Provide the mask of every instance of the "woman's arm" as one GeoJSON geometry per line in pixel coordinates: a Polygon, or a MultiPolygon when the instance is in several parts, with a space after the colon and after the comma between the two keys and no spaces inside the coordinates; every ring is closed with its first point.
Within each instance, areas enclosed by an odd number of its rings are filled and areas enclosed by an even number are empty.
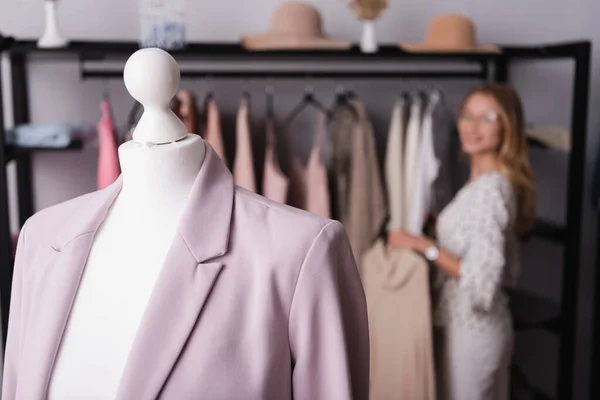
{"type": "MultiPolygon", "coordinates": [[[[406,248],[417,252],[424,255],[426,251],[430,246],[437,246],[434,242],[427,238],[412,235],[402,230],[391,233],[389,236],[388,242],[391,247],[400,248],[406,248]]],[[[460,276],[460,269],[461,260],[449,252],[439,248],[439,257],[432,263],[452,277],[458,279],[460,276]]]]}

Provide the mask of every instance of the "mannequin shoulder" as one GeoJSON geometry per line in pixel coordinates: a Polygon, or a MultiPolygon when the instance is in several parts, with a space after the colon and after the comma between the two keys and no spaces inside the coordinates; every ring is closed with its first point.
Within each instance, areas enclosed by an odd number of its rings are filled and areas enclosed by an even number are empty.
{"type": "Polygon", "coordinates": [[[236,188],[234,215],[234,229],[243,233],[252,231],[251,236],[257,240],[261,238],[273,245],[285,246],[289,243],[299,249],[306,246],[310,246],[323,230],[328,226],[328,230],[336,231],[336,234],[344,235],[345,231],[338,222],[308,212],[297,208],[276,202],[241,188],[236,188]]]}

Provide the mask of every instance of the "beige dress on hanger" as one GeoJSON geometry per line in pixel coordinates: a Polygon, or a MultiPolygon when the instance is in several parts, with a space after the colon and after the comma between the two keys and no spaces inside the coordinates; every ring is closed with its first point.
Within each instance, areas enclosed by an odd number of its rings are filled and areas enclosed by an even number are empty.
{"type": "Polygon", "coordinates": [[[267,118],[266,125],[266,144],[264,168],[262,190],[263,188],[263,196],[280,203],[285,204],[288,196],[289,183],[289,179],[282,171],[278,161],[275,128],[275,121],[271,118],[267,118]]]}
{"type": "Polygon", "coordinates": [[[432,341],[432,326],[428,285],[429,275],[427,262],[412,251],[404,250],[389,250],[383,240],[379,240],[365,255],[362,261],[361,276],[367,301],[370,338],[371,375],[370,384],[370,400],[435,400],[435,380],[432,341]]]}
{"type": "Polygon", "coordinates": [[[234,184],[252,192],[257,192],[256,184],[256,180],[254,168],[254,160],[252,148],[252,142],[250,129],[249,108],[249,103],[246,97],[241,100],[237,116],[236,135],[236,151],[233,168],[234,184]]]}
{"type": "Polygon", "coordinates": [[[204,135],[204,139],[215,151],[224,162],[227,163],[224,145],[222,136],[220,119],[220,115],[215,99],[210,99],[206,106],[206,130],[204,135]]]}

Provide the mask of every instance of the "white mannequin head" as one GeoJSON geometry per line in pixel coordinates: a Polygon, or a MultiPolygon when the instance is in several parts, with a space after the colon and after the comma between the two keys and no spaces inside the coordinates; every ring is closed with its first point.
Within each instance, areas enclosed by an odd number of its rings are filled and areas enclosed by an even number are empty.
{"type": "Polygon", "coordinates": [[[133,133],[133,140],[140,143],[164,144],[180,140],[188,136],[187,128],[171,110],[169,104],[179,89],[180,79],[180,71],[176,61],[170,54],[160,48],[145,48],[137,51],[128,59],[124,69],[124,79],[125,85],[131,96],[144,106],[144,112],[133,133]]]}

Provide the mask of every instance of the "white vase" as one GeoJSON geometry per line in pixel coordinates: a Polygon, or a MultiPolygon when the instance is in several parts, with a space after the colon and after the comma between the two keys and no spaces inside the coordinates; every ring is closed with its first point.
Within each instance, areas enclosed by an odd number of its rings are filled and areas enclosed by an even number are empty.
{"type": "Polygon", "coordinates": [[[360,45],[362,53],[373,53],[377,52],[378,48],[375,31],[375,21],[364,21],[363,26],[362,35],[360,45]]]}
{"type": "Polygon", "coordinates": [[[45,0],[45,29],[44,33],[37,43],[38,47],[43,48],[48,48],[63,47],[67,45],[68,41],[62,37],[59,28],[57,10],[57,0],[45,0]]]}

